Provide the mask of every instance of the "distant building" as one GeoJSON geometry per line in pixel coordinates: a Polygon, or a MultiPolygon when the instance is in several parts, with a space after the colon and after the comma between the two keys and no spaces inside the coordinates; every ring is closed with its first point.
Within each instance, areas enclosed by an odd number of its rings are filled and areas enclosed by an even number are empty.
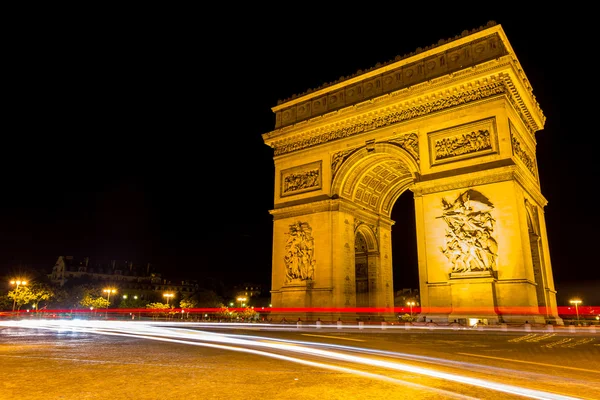
{"type": "Polygon", "coordinates": [[[410,301],[414,302],[416,306],[420,306],[420,297],[418,289],[405,288],[395,292],[394,297],[394,303],[395,307],[407,307],[407,302],[410,301]]]}
{"type": "Polygon", "coordinates": [[[261,306],[268,307],[270,303],[270,292],[264,289],[263,285],[255,283],[249,282],[245,282],[240,284],[234,285],[230,290],[228,295],[232,300],[232,302],[235,302],[237,298],[246,298],[245,303],[251,306],[261,306]]]}
{"type": "Polygon", "coordinates": [[[260,284],[244,282],[243,284],[234,286],[234,290],[240,295],[244,295],[251,298],[260,296],[263,290],[262,286],[260,284]]]}
{"type": "Polygon", "coordinates": [[[197,290],[198,284],[194,281],[185,280],[173,282],[162,277],[160,273],[149,263],[143,266],[137,265],[130,261],[121,261],[113,260],[105,264],[91,262],[89,256],[77,261],[73,256],[59,256],[49,276],[52,283],[63,287],[68,281],[81,280],[86,280],[103,285],[109,285],[118,287],[121,293],[126,294],[139,295],[143,298],[150,295],[158,299],[164,291],[181,295],[187,293],[191,293],[197,290]]]}
{"type": "Polygon", "coordinates": [[[90,258],[85,256],[82,260],[77,260],[72,256],[59,256],[54,266],[50,275],[51,282],[62,286],[69,280],[81,278],[88,278],[93,281],[110,282],[136,282],[152,284],[161,282],[161,276],[153,270],[149,262],[145,267],[136,266],[130,261],[122,261],[112,260],[108,264],[94,263],[90,263],[90,258]]]}

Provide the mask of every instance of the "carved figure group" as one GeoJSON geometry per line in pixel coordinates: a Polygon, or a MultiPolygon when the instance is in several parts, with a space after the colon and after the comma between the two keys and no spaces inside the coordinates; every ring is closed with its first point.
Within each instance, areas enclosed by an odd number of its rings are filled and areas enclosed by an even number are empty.
{"type": "Polygon", "coordinates": [[[435,142],[435,155],[437,160],[483,150],[491,149],[491,141],[490,132],[486,130],[478,130],[477,132],[473,132],[453,137],[447,137],[435,142]]]}
{"type": "Polygon", "coordinates": [[[284,257],[284,262],[286,266],[286,277],[287,281],[298,280],[313,280],[315,261],[313,258],[314,248],[314,239],[311,234],[311,230],[307,223],[296,222],[290,226],[289,237],[285,245],[286,254],[284,257]]]}
{"type": "Polygon", "coordinates": [[[284,178],[283,193],[292,192],[318,186],[319,184],[319,169],[317,169],[295,174],[290,174],[284,178]]]}
{"type": "Polygon", "coordinates": [[[443,213],[442,217],[448,226],[446,230],[446,246],[441,249],[452,265],[452,272],[462,272],[492,270],[496,265],[498,246],[496,241],[492,236],[495,221],[492,217],[490,212],[494,207],[485,196],[473,190],[468,190],[463,193],[451,204],[442,198],[443,213]]]}

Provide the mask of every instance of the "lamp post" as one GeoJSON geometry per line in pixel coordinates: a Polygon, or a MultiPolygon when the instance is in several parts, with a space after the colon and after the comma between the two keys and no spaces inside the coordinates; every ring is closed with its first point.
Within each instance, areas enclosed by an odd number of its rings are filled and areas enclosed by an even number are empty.
{"type": "Polygon", "coordinates": [[[413,315],[413,311],[412,309],[415,304],[415,302],[413,301],[409,301],[408,300],[407,305],[409,305],[410,309],[410,313],[411,319],[412,320],[413,315]]]}
{"type": "Polygon", "coordinates": [[[247,298],[245,297],[237,297],[237,300],[240,304],[240,308],[244,306],[246,301],[247,301],[247,298]]]}
{"type": "Polygon", "coordinates": [[[575,304],[577,319],[578,324],[579,322],[578,305],[582,303],[582,301],[578,299],[573,299],[575,300],[570,300],[571,305],[572,304],[575,304]]]}
{"type": "Polygon", "coordinates": [[[167,305],[169,305],[169,299],[173,298],[174,296],[174,294],[172,293],[165,293],[164,292],[163,297],[165,297],[167,301],[167,305]]]}
{"type": "MultiPolygon", "coordinates": [[[[14,280],[10,281],[11,286],[12,285],[16,285],[15,291],[18,291],[20,285],[26,285],[27,283],[27,281],[21,280],[14,280]]],[[[15,311],[16,301],[16,296],[14,298],[12,310],[13,312],[15,311]]],[[[14,294],[16,295],[16,293],[14,294]]]]}
{"type": "Polygon", "coordinates": [[[107,318],[108,310],[108,308],[110,304],[110,294],[112,293],[116,293],[116,289],[110,288],[108,288],[103,290],[104,293],[107,293],[107,298],[108,304],[107,304],[105,317],[107,318]]]}

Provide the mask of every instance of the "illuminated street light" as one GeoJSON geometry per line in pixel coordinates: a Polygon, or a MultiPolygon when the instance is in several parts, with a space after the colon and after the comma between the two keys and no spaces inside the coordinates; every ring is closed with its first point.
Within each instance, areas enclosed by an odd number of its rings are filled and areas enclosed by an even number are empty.
{"type": "Polygon", "coordinates": [[[413,313],[413,306],[415,306],[415,302],[413,301],[408,301],[407,304],[408,305],[410,306],[410,313],[411,319],[412,321],[413,313]]]}
{"type": "Polygon", "coordinates": [[[106,309],[106,316],[105,314],[106,318],[108,313],[108,308],[110,304],[110,294],[112,293],[116,293],[116,289],[110,288],[108,288],[103,290],[104,293],[107,293],[107,299],[108,303],[106,309]]]}
{"type": "Polygon", "coordinates": [[[572,304],[575,304],[577,319],[578,324],[579,322],[578,305],[582,303],[582,301],[577,299],[573,300],[570,300],[571,305],[572,304]]]}
{"type": "Polygon", "coordinates": [[[239,297],[238,296],[237,301],[240,302],[240,308],[244,306],[246,301],[247,301],[247,298],[245,297],[239,297]]]}
{"type": "Polygon", "coordinates": [[[162,295],[164,296],[162,297],[165,297],[167,301],[167,305],[169,305],[169,299],[174,297],[174,294],[172,293],[166,293],[162,295]]]}
{"type": "MultiPolygon", "coordinates": [[[[18,291],[20,285],[26,285],[27,283],[27,281],[17,280],[14,280],[10,281],[11,286],[12,285],[16,285],[15,291],[18,291]]],[[[13,302],[13,306],[12,310],[13,312],[15,311],[16,301],[16,296],[15,297],[13,302]]],[[[16,292],[15,294],[16,295],[16,292]]]]}

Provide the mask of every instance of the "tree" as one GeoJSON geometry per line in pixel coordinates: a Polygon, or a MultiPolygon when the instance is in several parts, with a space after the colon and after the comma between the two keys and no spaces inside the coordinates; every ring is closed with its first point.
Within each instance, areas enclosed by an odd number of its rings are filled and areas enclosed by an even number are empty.
{"type": "Polygon", "coordinates": [[[39,304],[42,300],[47,302],[55,296],[54,289],[50,286],[43,283],[33,283],[30,287],[31,293],[30,302],[32,303],[33,307],[36,312],[39,310],[39,304]]]}
{"type": "Polygon", "coordinates": [[[12,306],[13,302],[8,296],[9,295],[5,294],[0,296],[0,310],[10,310],[12,306]]]}
{"type": "Polygon", "coordinates": [[[209,308],[217,308],[221,306],[224,302],[223,298],[214,291],[205,289],[200,289],[193,294],[189,299],[190,301],[194,301],[195,303],[194,307],[209,308]]]}
{"type": "Polygon", "coordinates": [[[399,320],[405,322],[413,322],[417,320],[418,316],[414,315],[411,316],[410,314],[406,313],[402,315],[400,315],[398,316],[399,320]]]}
{"type": "Polygon", "coordinates": [[[84,298],[80,300],[79,304],[85,308],[89,308],[94,307],[92,308],[96,310],[101,309],[107,309],[110,304],[108,300],[102,297],[95,296],[91,295],[93,294],[87,293],[84,298]]]}
{"type": "Polygon", "coordinates": [[[258,315],[258,314],[254,309],[253,307],[246,307],[243,311],[240,316],[242,317],[244,321],[251,321],[257,319],[258,315]]]}
{"type": "Polygon", "coordinates": [[[185,298],[180,301],[179,306],[182,310],[182,320],[183,318],[183,312],[186,311],[186,318],[189,318],[189,313],[190,309],[196,308],[197,304],[193,299],[189,298],[185,298]]]}
{"type": "Polygon", "coordinates": [[[71,290],[71,295],[69,298],[70,308],[78,308],[82,306],[86,308],[90,307],[99,308],[108,308],[111,302],[104,298],[103,289],[95,284],[82,284],[73,287],[71,290]]]}
{"type": "Polygon", "coordinates": [[[70,282],[63,287],[55,288],[55,295],[52,304],[52,308],[65,309],[77,309],[82,307],[81,301],[87,297],[90,297],[94,298],[102,296],[102,290],[97,286],[90,284],[81,284],[75,285],[70,282]]]}
{"type": "Polygon", "coordinates": [[[121,300],[118,306],[118,308],[129,309],[134,309],[146,307],[146,306],[149,302],[140,298],[135,298],[130,296],[121,300]]]}
{"type": "Polygon", "coordinates": [[[179,307],[183,309],[189,309],[196,308],[197,304],[193,299],[187,298],[186,299],[182,299],[179,304],[179,307]]]}
{"type": "Polygon", "coordinates": [[[158,316],[168,317],[170,314],[174,314],[173,307],[170,305],[163,303],[155,302],[157,303],[150,303],[146,305],[146,308],[151,310],[153,318],[157,317],[158,316]]]}
{"type": "Polygon", "coordinates": [[[20,285],[13,290],[8,292],[8,296],[13,302],[13,308],[16,307],[16,310],[20,310],[21,307],[31,301],[32,295],[31,289],[28,286],[20,285]]]}
{"type": "Polygon", "coordinates": [[[221,306],[218,312],[217,311],[217,316],[222,319],[229,320],[235,319],[239,315],[234,311],[230,311],[228,307],[221,305],[221,306]]]}

